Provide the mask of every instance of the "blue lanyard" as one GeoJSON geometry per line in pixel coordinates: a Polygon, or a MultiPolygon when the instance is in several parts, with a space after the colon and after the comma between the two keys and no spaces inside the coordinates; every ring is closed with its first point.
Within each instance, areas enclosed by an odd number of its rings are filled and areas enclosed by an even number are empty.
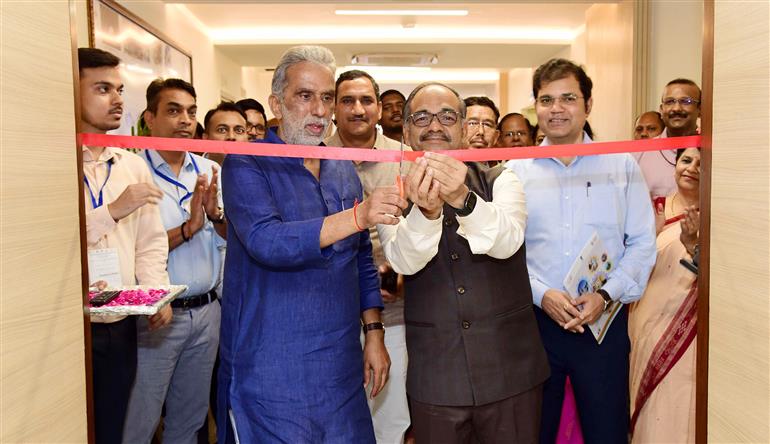
{"type": "Polygon", "coordinates": [[[111,173],[111,169],[113,161],[112,159],[107,161],[107,175],[102,185],[99,190],[98,197],[98,201],[94,195],[87,177],[85,175],[83,176],[85,185],[89,192],[90,197],[92,202],[92,208],[96,209],[103,205],[103,190],[107,183],[109,179],[111,173]]]}
{"type": "MultiPolygon", "coordinates": [[[[184,190],[186,194],[179,200],[179,206],[181,207],[184,201],[192,196],[193,193],[188,190],[185,185],[170,177],[164,174],[157,169],[153,163],[149,154],[149,151],[145,151],[146,157],[151,167],[158,176],[162,179],[184,190]]],[[[190,156],[191,162],[196,173],[196,176],[201,174],[192,154],[190,156]]]]}

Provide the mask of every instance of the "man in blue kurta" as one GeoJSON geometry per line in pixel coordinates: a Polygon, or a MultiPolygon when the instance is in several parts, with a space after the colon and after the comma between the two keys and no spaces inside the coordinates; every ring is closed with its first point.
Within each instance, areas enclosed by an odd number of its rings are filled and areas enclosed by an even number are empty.
{"type": "MultiPolygon", "coordinates": [[[[395,187],[379,189],[363,202],[361,185],[351,162],[307,159],[228,155],[223,166],[223,188],[229,227],[222,315],[219,385],[219,442],[374,443],[374,436],[364,388],[372,371],[374,386],[379,390],[386,381],[389,365],[379,313],[382,307],[377,272],[371,256],[371,245],[367,229],[379,223],[394,224],[406,204],[395,187]],[[365,323],[366,343],[363,354],[359,340],[360,319],[365,323]]],[[[319,145],[329,124],[334,100],[334,57],[326,48],[304,46],[292,48],[284,54],[274,74],[269,105],[281,124],[267,135],[266,142],[302,145],[319,145]]]]}

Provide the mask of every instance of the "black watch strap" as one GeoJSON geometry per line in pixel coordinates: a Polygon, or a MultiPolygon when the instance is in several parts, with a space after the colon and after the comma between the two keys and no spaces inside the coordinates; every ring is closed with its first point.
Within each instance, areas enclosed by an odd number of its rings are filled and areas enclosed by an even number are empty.
{"type": "Polygon", "coordinates": [[[366,324],[363,327],[363,333],[365,334],[373,330],[384,330],[385,328],[383,323],[381,322],[374,322],[366,324]]]}
{"type": "Polygon", "coordinates": [[[463,207],[455,210],[456,215],[462,217],[467,216],[471,214],[475,208],[477,201],[477,196],[473,191],[469,191],[468,195],[466,197],[463,207]]]}
{"type": "Polygon", "coordinates": [[[600,289],[595,292],[598,294],[603,298],[604,304],[604,311],[606,311],[609,306],[613,301],[609,294],[606,290],[602,289],[600,289]]]}

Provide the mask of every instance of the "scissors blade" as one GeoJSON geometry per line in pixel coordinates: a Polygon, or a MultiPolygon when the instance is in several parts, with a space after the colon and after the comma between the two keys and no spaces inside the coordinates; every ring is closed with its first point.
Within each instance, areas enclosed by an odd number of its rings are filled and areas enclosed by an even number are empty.
{"type": "Polygon", "coordinates": [[[399,189],[400,197],[403,198],[405,194],[403,181],[404,177],[403,168],[404,157],[404,153],[403,138],[400,138],[400,152],[399,169],[398,173],[397,182],[399,189]]]}

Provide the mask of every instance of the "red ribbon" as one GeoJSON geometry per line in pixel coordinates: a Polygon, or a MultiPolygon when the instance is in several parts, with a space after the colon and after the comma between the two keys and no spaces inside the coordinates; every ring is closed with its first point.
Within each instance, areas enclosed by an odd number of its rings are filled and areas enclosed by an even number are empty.
{"type": "MultiPolygon", "coordinates": [[[[284,157],[387,162],[399,162],[401,154],[399,150],[377,150],[369,149],[240,142],[230,142],[196,139],[185,139],[80,133],[79,138],[82,145],[142,149],[151,149],[163,151],[185,151],[284,157]]],[[[666,150],[701,146],[701,135],[692,136],[626,141],[598,142],[587,144],[578,144],[506,148],[466,149],[438,151],[465,162],[516,159],[565,157],[666,150]]],[[[425,153],[420,151],[408,151],[404,153],[404,160],[413,161],[425,153]]]]}

